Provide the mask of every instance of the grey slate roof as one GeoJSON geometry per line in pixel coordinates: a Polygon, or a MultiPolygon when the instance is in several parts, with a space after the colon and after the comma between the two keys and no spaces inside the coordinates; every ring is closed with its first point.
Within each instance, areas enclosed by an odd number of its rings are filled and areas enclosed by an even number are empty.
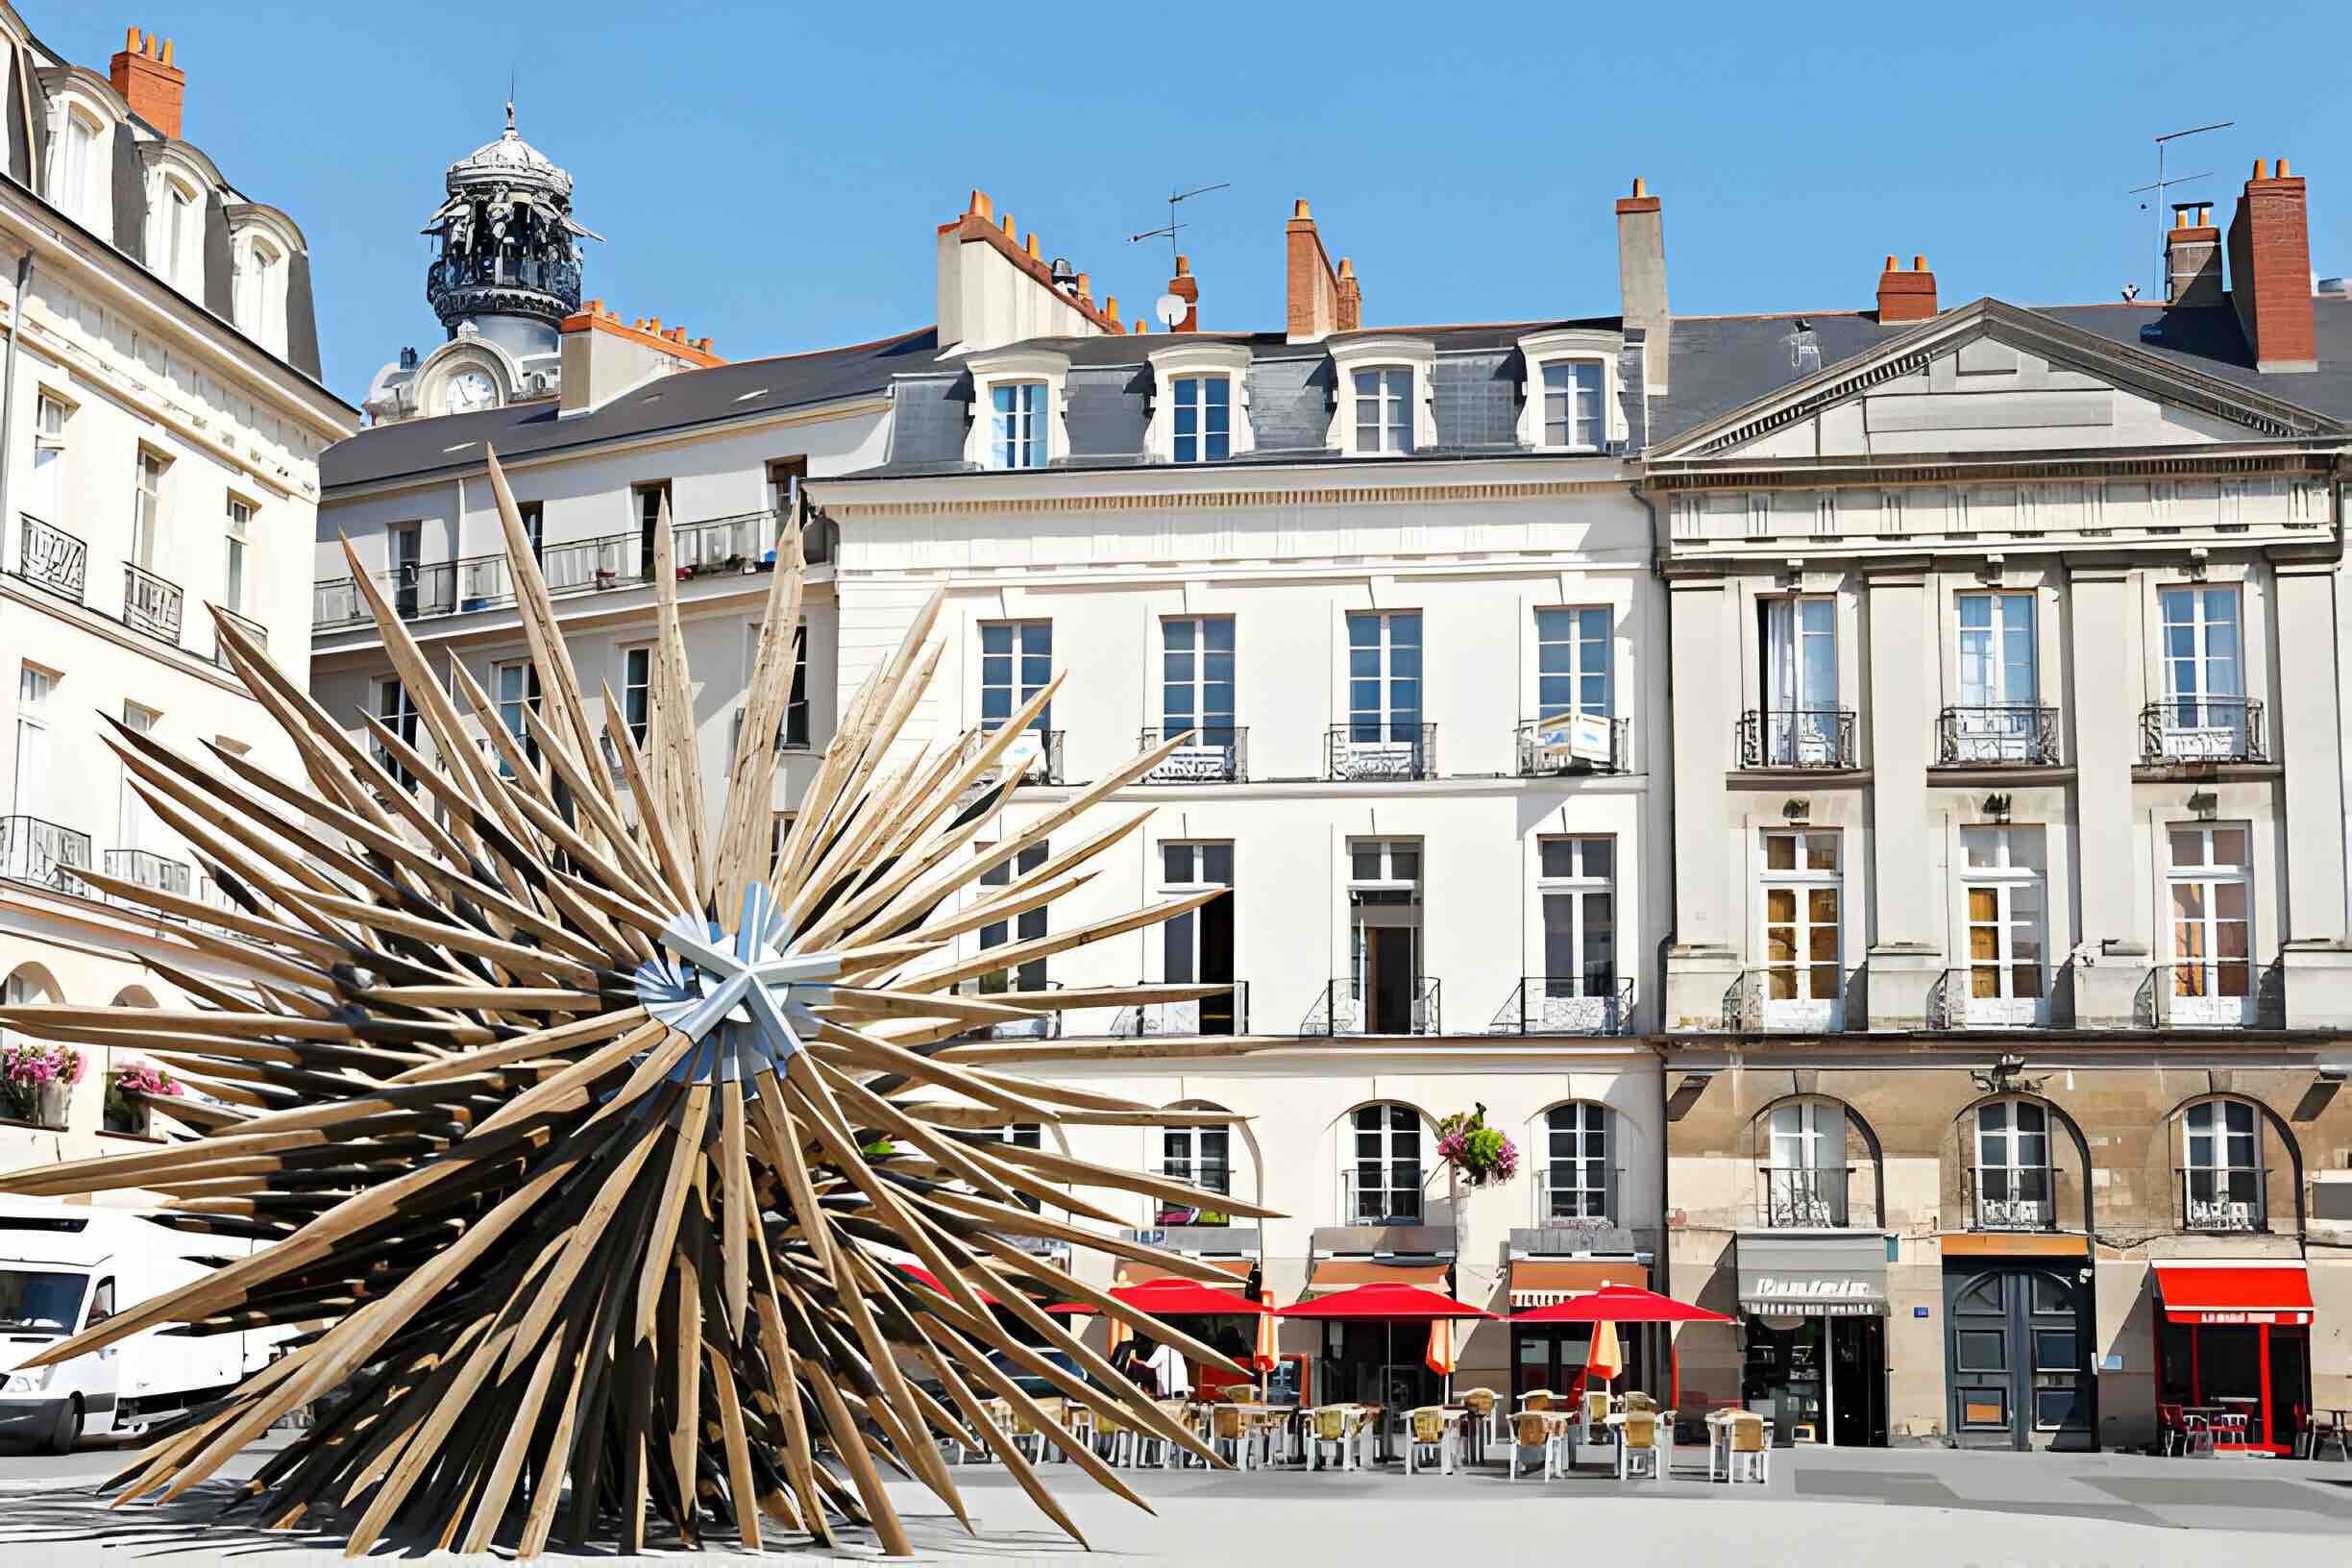
{"type": "Polygon", "coordinates": [[[899,371],[931,365],[937,349],[936,330],[928,327],[883,340],[805,354],[745,361],[667,376],[587,413],[559,421],[553,401],[514,404],[478,413],[424,418],[370,429],[328,449],[321,458],[321,484],[327,490],[480,464],[484,440],[508,458],[883,392],[899,371]]]}

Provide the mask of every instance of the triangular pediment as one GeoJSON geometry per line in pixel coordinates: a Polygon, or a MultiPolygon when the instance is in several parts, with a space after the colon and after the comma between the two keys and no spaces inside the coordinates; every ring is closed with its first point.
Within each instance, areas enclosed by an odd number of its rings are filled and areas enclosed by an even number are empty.
{"type": "Polygon", "coordinates": [[[1862,459],[1923,454],[2074,451],[2275,440],[2341,432],[2341,423],[2275,396],[1989,298],[1933,319],[1659,444],[1646,455],[1655,461],[1862,459]]]}

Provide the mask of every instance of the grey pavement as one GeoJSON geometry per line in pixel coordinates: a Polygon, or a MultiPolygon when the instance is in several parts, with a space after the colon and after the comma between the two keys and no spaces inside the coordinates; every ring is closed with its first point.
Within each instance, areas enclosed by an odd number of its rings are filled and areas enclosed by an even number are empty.
{"type": "MultiPolygon", "coordinates": [[[[1925,1568],[1952,1565],[2206,1565],[2261,1536],[2262,1548],[2298,1561],[2340,1558],[2352,1537],[2352,1464],[2227,1458],[2160,1460],[2140,1456],[1959,1453],[1936,1449],[1775,1452],[1769,1483],[1733,1487],[1704,1480],[1704,1451],[1685,1449],[1667,1482],[1616,1482],[1602,1449],[1585,1449],[1580,1472],[1562,1481],[1506,1480],[1498,1466],[1406,1477],[1397,1467],[1360,1473],[1121,1471],[1152,1513],[1104,1491],[1072,1466],[1048,1463],[1043,1474],[1100,1558],[1138,1563],[1552,1563],[1599,1552],[1667,1562],[1715,1559],[1758,1568],[1874,1560],[1925,1568]]],[[[251,1565],[256,1568],[320,1568],[346,1560],[327,1531],[265,1532],[216,1515],[272,1444],[243,1454],[217,1480],[169,1507],[111,1509],[89,1489],[126,1462],[130,1452],[86,1452],[66,1458],[0,1454],[0,1565],[251,1565]]],[[[1090,1558],[1033,1506],[1000,1466],[975,1464],[954,1470],[978,1533],[968,1536],[924,1489],[894,1485],[922,1556],[935,1561],[1077,1566],[1090,1558]]],[[[469,1560],[397,1541],[379,1548],[375,1560],[435,1563],[469,1560]]],[[[612,1553],[552,1551],[544,1561],[623,1561],[612,1553]]],[[[638,1560],[683,1561],[677,1546],[638,1560]]],[[[769,1544],[815,1556],[798,1541],[769,1544]]]]}

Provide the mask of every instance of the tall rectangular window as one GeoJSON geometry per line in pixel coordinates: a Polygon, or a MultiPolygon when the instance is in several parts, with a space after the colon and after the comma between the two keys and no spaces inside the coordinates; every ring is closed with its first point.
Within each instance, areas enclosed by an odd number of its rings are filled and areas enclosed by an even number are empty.
{"type": "Polygon", "coordinates": [[[653,650],[649,647],[628,649],[625,652],[623,703],[625,721],[635,743],[641,747],[646,744],[649,726],[649,697],[652,674],[653,650]]]}
{"type": "Polygon", "coordinates": [[[1957,596],[1958,644],[1958,697],[1955,739],[1959,753],[1954,762],[2039,760],[2033,752],[2039,730],[2035,600],[2032,593],[1968,593],[1957,596]]]}
{"type": "MultiPolygon", "coordinates": [[[[1052,623],[1045,621],[982,623],[979,627],[981,642],[980,696],[982,727],[992,731],[1002,727],[1019,708],[1037,696],[1052,680],[1052,623]]],[[[1050,731],[1050,704],[1041,710],[1029,728],[1041,734],[1050,731]]]]}
{"type": "Polygon", "coordinates": [[[247,552],[253,509],[249,503],[232,496],[228,501],[225,544],[224,583],[223,606],[233,612],[243,612],[247,552]]]}
{"type": "Polygon", "coordinates": [[[1422,619],[1419,611],[1350,612],[1347,618],[1349,655],[1349,739],[1356,744],[1420,742],[1422,722],[1422,619]]]}
{"type": "MultiPolygon", "coordinates": [[[[46,707],[53,681],[52,674],[28,662],[21,665],[12,814],[37,819],[46,816],[50,770],[46,707]]],[[[23,874],[21,869],[27,862],[20,851],[11,851],[9,870],[13,874],[23,874]]]]}
{"type": "MultiPolygon", "coordinates": [[[[530,736],[524,716],[527,710],[534,714],[540,713],[542,694],[535,666],[525,661],[496,666],[494,694],[501,723],[520,744],[527,762],[535,767],[540,759],[535,740],[530,736]]],[[[500,773],[511,776],[511,769],[502,756],[500,773]]]]}
{"type": "Polygon", "coordinates": [[[1541,995],[1544,1000],[1592,998],[1614,1002],[1617,990],[1613,884],[1615,840],[1605,837],[1545,837],[1539,840],[1539,896],[1542,908],[1544,951],[1541,995]]]}
{"type": "Polygon", "coordinates": [[[45,522],[62,526],[62,481],[65,463],[65,407],[59,400],[43,395],[38,398],[34,428],[33,479],[24,504],[32,515],[45,522]]]}
{"type": "Polygon", "coordinates": [[[2032,1014],[2008,1018],[1997,1002],[2036,1002],[2046,994],[2048,977],[2045,967],[2046,855],[2044,831],[2039,827],[1970,826],[1961,828],[1967,933],[1969,1017],[1986,1021],[2033,1022],[2032,1014]]]}
{"type": "MultiPolygon", "coordinates": [[[[380,679],[376,685],[375,712],[388,729],[405,746],[413,749],[418,745],[419,712],[404,684],[397,678],[380,679]]],[[[418,786],[414,774],[380,743],[371,747],[377,764],[404,789],[413,791],[418,786]]]]}
{"type": "MultiPolygon", "coordinates": [[[[977,941],[981,950],[1042,939],[1047,933],[1047,908],[1041,906],[982,927],[977,941]]],[[[1024,877],[1041,868],[1049,857],[1049,845],[1041,842],[1017,852],[1015,856],[985,870],[978,879],[984,900],[1011,886],[1016,877],[1024,877]]],[[[1037,958],[981,976],[978,988],[982,993],[1041,991],[1047,988],[1046,959],[1037,958]]],[[[993,845],[975,846],[985,853],[993,850],[993,845]]]]}
{"type": "Polygon", "coordinates": [[[133,524],[132,563],[145,570],[153,571],[162,519],[161,510],[162,480],[165,463],[159,455],[142,447],[138,452],[135,471],[135,495],[133,524]]]}
{"type": "Polygon", "coordinates": [[[1611,679],[1611,612],[1605,608],[1538,609],[1535,613],[1538,660],[1538,716],[1544,720],[1572,715],[1605,718],[1612,713],[1611,679]]]}
{"type": "Polygon", "coordinates": [[[631,492],[639,537],[639,576],[649,582],[653,576],[659,518],[671,505],[671,481],[664,479],[632,485],[631,492]]]}
{"type": "Polygon", "coordinates": [[[54,146],[52,191],[61,207],[78,220],[87,223],[92,215],[92,192],[100,130],[92,122],[69,109],[65,113],[63,131],[54,146]]]}
{"type": "Polygon", "coordinates": [[[2160,592],[2164,672],[2163,744],[2166,756],[2184,758],[2242,756],[2246,753],[2247,715],[2241,626],[2241,592],[2236,586],[2167,588],[2160,592]]]}
{"type": "Polygon", "coordinates": [[[1346,1032],[1400,1035],[1432,1032],[1437,1024],[1423,973],[1423,910],[1419,893],[1424,882],[1423,845],[1418,839],[1349,841],[1349,972],[1342,999],[1333,986],[1332,1007],[1351,1019],[1346,1032]]]}
{"type": "Polygon", "coordinates": [[[1826,598],[1782,598],[1764,600],[1764,766],[1834,766],[1843,760],[1834,601],[1826,598]]]}
{"type": "Polygon", "coordinates": [[[1580,361],[1548,365],[1543,368],[1544,443],[1547,447],[1598,451],[1603,444],[1602,366],[1596,361],[1580,361]]]}
{"type": "MultiPolygon", "coordinates": [[[[1770,830],[1762,834],[1761,899],[1763,921],[1763,997],[1769,1017],[1776,1004],[1802,1003],[1825,1013],[1842,996],[1842,955],[1840,836],[1836,830],[1770,830]]],[[[1797,1009],[1782,1009],[1782,1017],[1796,1015],[1797,1009]]]]}
{"type": "Polygon", "coordinates": [[[1235,620],[1230,617],[1171,617],[1163,620],[1163,740],[1188,730],[1200,730],[1198,745],[1216,746],[1231,745],[1235,717],[1235,620]]]}
{"type": "MultiPolygon", "coordinates": [[[[811,746],[811,713],[808,691],[808,626],[802,622],[794,644],[794,666],[786,709],[775,739],[778,747],[805,749],[811,746]]],[[[746,625],[744,677],[747,691],[757,667],[758,651],[763,626],[758,621],[746,625]]]]}
{"type": "MultiPolygon", "coordinates": [[[[155,851],[165,842],[161,821],[133,786],[133,773],[127,764],[122,769],[117,848],[155,851]]],[[[124,727],[137,734],[153,736],[160,715],[135,703],[125,702],[124,727]]]]}
{"type": "Polygon", "coordinates": [[[193,193],[176,183],[166,181],[164,269],[166,276],[184,292],[199,281],[195,261],[195,240],[200,220],[195,211],[193,193]]]}
{"type": "Polygon", "coordinates": [[[544,518],[545,502],[541,501],[518,502],[518,514],[534,561],[542,561],[544,557],[544,518]]]}
{"type": "Polygon", "coordinates": [[[1178,377],[1171,380],[1173,460],[1182,463],[1225,460],[1230,454],[1230,378],[1223,376],[1178,377]]]}
{"type": "MultiPolygon", "coordinates": [[[[1167,984],[1222,983],[1236,980],[1235,902],[1230,891],[1203,905],[1162,923],[1163,979],[1167,984]]],[[[1234,851],[1231,842],[1164,842],[1161,846],[1161,893],[1172,897],[1215,888],[1230,889],[1234,882],[1234,851]]],[[[1160,1032],[1229,1035],[1237,1033],[1235,997],[1221,994],[1192,1002],[1163,1004],[1160,1032]]]]}
{"type": "Polygon", "coordinates": [[[992,466],[998,469],[1021,469],[1042,467],[1048,460],[1048,444],[1045,424],[1046,387],[1039,382],[998,384],[992,388],[992,466]]]}
{"type": "Polygon", "coordinates": [[[1356,438],[1354,451],[1359,453],[1409,453],[1413,449],[1412,393],[1413,372],[1408,367],[1360,370],[1354,374],[1356,438]]]}
{"type": "Polygon", "coordinates": [[[2244,826],[2174,825],[2168,829],[2168,900],[2172,964],[2171,978],[2172,1017],[2178,1021],[2239,1022],[2249,1017],[2252,995],[2249,830],[2244,826]]]}

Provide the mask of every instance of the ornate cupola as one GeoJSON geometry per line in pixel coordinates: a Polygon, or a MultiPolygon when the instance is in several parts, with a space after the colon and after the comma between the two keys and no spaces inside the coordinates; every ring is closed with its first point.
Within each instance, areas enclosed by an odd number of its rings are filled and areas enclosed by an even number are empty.
{"type": "Polygon", "coordinates": [[[478,332],[521,359],[556,352],[559,322],[579,309],[582,257],[579,239],[600,237],[572,219],[572,177],[519,136],[510,101],[503,135],[448,167],[445,184],[448,197],[421,232],[438,241],[427,281],[427,298],[452,338],[478,332]]]}

